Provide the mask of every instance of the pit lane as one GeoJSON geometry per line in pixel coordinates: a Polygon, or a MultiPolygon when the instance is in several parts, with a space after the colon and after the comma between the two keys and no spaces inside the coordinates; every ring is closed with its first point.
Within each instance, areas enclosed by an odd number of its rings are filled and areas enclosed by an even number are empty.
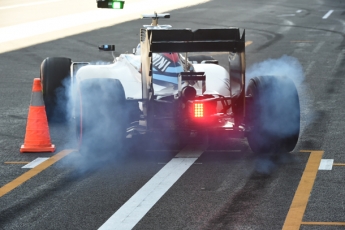
{"type": "MultiPolygon", "coordinates": [[[[171,12],[174,17],[166,23],[179,27],[189,27],[193,28],[216,25],[231,25],[247,28],[247,40],[255,41],[247,50],[247,65],[264,60],[269,57],[279,57],[283,54],[295,55],[304,67],[310,88],[299,93],[311,92],[316,116],[304,131],[291,162],[280,163],[270,176],[259,176],[255,172],[257,162],[245,142],[229,141],[227,146],[213,146],[203,153],[196,163],[167,192],[134,228],[141,229],[281,229],[285,222],[309,158],[309,153],[299,153],[302,149],[324,150],[323,159],[333,159],[338,163],[345,162],[343,154],[343,94],[342,89],[344,68],[344,61],[342,49],[344,28],[341,19],[343,5],[337,2],[329,1],[311,6],[303,2],[292,2],[280,1],[282,5],[234,2],[231,9],[225,9],[223,1],[213,1],[204,5],[171,12]],[[333,6],[338,8],[326,19],[321,19],[333,6]],[[272,19],[277,16],[285,19],[272,24],[272,19]],[[200,12],[211,12],[218,14],[205,14],[200,17],[200,12]],[[242,13],[252,8],[251,15],[242,13]],[[296,13],[301,7],[304,13],[296,13]],[[237,13],[236,8],[242,11],[237,13]],[[207,15],[207,20],[203,19],[207,15]]],[[[28,229],[59,228],[94,229],[99,227],[126,202],[172,158],[178,149],[173,145],[171,150],[157,148],[144,153],[140,150],[133,150],[129,157],[95,169],[84,169],[77,154],[70,155],[1,198],[0,227],[7,229],[20,229],[24,227],[28,229]]],[[[110,29],[103,29],[54,41],[1,55],[2,62],[1,85],[1,104],[2,150],[0,154],[2,161],[31,161],[37,157],[52,156],[48,154],[19,155],[18,150],[23,138],[32,78],[38,76],[38,66],[45,56],[68,56],[75,60],[85,60],[91,57],[101,60],[109,60],[109,55],[95,52],[94,44],[115,40],[117,44],[125,44],[117,50],[123,53],[137,43],[137,37],[133,35],[143,23],[141,20],[115,26],[110,29]],[[123,32],[117,35],[115,31],[123,32]],[[71,46],[76,50],[70,51],[71,46]]],[[[343,190],[343,169],[338,167],[330,171],[318,171],[301,223],[301,229],[342,229],[336,223],[344,223],[343,190]]],[[[67,135],[69,127],[51,127],[51,133],[54,143],[61,147],[58,151],[75,147],[72,140],[73,134],[67,135]]],[[[22,175],[23,170],[20,165],[1,165],[1,184],[3,185],[22,175]]]]}

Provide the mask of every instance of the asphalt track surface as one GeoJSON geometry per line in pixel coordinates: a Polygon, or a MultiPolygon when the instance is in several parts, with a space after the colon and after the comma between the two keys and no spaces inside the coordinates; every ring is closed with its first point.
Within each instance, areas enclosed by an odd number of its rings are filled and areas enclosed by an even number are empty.
{"type": "MultiPolygon", "coordinates": [[[[257,159],[251,151],[246,140],[229,139],[221,143],[210,144],[182,175],[143,216],[133,229],[333,229],[345,229],[344,183],[345,163],[344,149],[345,101],[344,81],[345,65],[345,3],[339,0],[315,1],[297,0],[261,1],[215,0],[198,5],[170,11],[172,19],[160,21],[181,28],[205,28],[234,26],[246,29],[246,40],[253,43],[246,48],[247,67],[270,58],[276,59],[286,55],[297,58],[302,65],[305,78],[302,85],[298,87],[302,108],[302,130],[297,147],[292,153],[276,158],[257,159]],[[334,159],[332,170],[318,170],[321,159],[334,159]]],[[[132,146],[111,161],[94,164],[85,161],[78,152],[72,152],[14,189],[0,196],[0,229],[98,229],[185,147],[169,136],[164,138],[150,138],[146,150],[140,145],[132,146]]],[[[138,42],[139,27],[147,23],[141,20],[134,20],[61,38],[6,52],[0,53],[0,186],[0,190],[31,169],[21,168],[25,162],[30,162],[39,157],[49,157],[60,156],[63,150],[76,148],[73,124],[51,126],[50,131],[53,143],[57,146],[56,154],[19,154],[19,148],[23,142],[33,78],[39,76],[39,67],[42,60],[49,56],[64,56],[76,61],[109,61],[112,57],[107,53],[98,53],[97,46],[103,43],[113,43],[117,45],[117,54],[132,50],[138,42]]],[[[0,5],[1,28],[25,22],[82,12],[89,9],[73,5],[67,10],[62,10],[63,2],[55,2],[36,5],[37,13],[27,6],[1,9],[13,5],[13,1],[2,1],[0,5]],[[47,10],[56,7],[53,15],[48,15],[47,10]]],[[[20,41],[14,40],[12,46],[20,46],[20,41]]],[[[29,4],[28,0],[15,4],[29,4]]],[[[5,49],[4,44],[0,44],[0,49],[5,49]]],[[[29,38],[24,42],[33,42],[29,38]]]]}

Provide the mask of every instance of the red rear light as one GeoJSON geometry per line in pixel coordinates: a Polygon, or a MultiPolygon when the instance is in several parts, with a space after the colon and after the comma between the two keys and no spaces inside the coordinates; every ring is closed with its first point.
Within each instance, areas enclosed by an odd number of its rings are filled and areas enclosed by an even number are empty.
{"type": "Polygon", "coordinates": [[[204,104],[202,103],[194,103],[194,117],[199,118],[205,117],[204,116],[204,104]]]}

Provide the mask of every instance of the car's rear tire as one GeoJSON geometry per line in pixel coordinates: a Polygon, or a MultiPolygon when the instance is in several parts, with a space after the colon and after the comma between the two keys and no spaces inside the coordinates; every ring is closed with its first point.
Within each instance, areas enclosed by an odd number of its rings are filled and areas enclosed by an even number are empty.
{"type": "Polygon", "coordinates": [[[45,104],[47,117],[49,122],[65,122],[67,119],[67,99],[65,84],[69,84],[68,79],[69,81],[70,73],[71,59],[62,57],[49,57],[44,59],[41,65],[40,73],[40,77],[43,91],[43,97],[45,104]]]}
{"type": "Polygon", "coordinates": [[[286,77],[266,76],[259,77],[256,77],[250,80],[248,85],[246,94],[249,98],[246,108],[246,121],[250,128],[250,131],[247,136],[248,142],[253,152],[259,154],[275,154],[285,152],[291,152],[295,147],[299,138],[300,124],[300,108],[299,99],[296,87],[292,80],[286,77]]]}
{"type": "Polygon", "coordinates": [[[104,78],[96,78],[94,79],[86,79],[79,82],[78,89],[78,94],[76,102],[76,124],[77,136],[79,140],[79,150],[81,154],[94,159],[104,159],[104,157],[112,156],[123,148],[128,122],[125,104],[125,93],[122,85],[120,81],[116,79],[104,78]]]}

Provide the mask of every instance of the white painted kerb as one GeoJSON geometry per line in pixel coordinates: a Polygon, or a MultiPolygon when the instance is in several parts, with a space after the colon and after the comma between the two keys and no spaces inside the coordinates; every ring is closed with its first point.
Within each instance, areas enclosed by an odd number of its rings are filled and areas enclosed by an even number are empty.
{"type": "Polygon", "coordinates": [[[33,168],[45,161],[49,159],[50,158],[44,157],[46,158],[40,157],[38,158],[37,158],[31,162],[23,166],[22,168],[33,168]]]}
{"type": "Polygon", "coordinates": [[[320,165],[319,166],[319,170],[332,170],[334,159],[321,159],[320,165]]]}

